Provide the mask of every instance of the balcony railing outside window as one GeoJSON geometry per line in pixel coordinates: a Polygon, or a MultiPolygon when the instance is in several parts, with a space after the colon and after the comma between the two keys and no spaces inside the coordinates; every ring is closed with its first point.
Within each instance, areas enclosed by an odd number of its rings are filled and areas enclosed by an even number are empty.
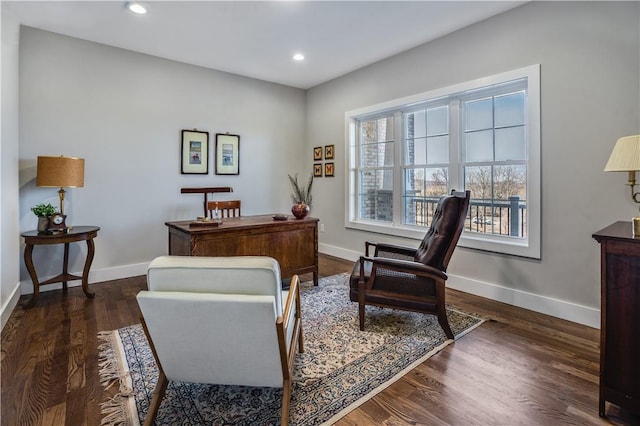
{"type": "MultiPolygon", "coordinates": [[[[465,225],[465,231],[501,235],[522,238],[526,238],[526,200],[521,200],[517,195],[505,200],[470,200],[469,211],[465,225]]],[[[405,202],[405,224],[428,227],[431,223],[438,201],[440,197],[406,197],[405,202]]]]}

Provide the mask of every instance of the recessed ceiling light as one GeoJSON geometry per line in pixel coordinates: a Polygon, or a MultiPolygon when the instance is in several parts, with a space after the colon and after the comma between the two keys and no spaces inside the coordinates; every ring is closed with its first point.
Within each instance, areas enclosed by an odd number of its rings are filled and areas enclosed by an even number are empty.
{"type": "Polygon", "coordinates": [[[294,53],[293,59],[296,61],[303,61],[305,57],[304,56],[304,55],[300,53],[296,53],[295,55],[294,53]]]}
{"type": "Polygon", "coordinates": [[[146,14],[147,12],[147,8],[143,5],[139,3],[133,2],[128,2],[127,1],[126,6],[130,11],[135,13],[138,14],[146,14]]]}

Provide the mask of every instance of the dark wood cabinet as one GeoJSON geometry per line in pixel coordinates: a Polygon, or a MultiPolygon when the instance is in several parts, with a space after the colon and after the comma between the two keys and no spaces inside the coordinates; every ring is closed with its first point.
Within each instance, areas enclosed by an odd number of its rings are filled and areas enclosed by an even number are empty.
{"type": "Polygon", "coordinates": [[[601,245],[601,306],[600,379],[599,412],[600,416],[605,416],[605,402],[607,401],[629,410],[640,413],[640,237],[634,238],[632,232],[632,224],[628,222],[617,222],[592,235],[601,245]]]}
{"type": "Polygon", "coordinates": [[[307,217],[303,219],[274,220],[273,215],[243,216],[223,219],[223,223],[218,227],[193,228],[188,221],[166,223],[169,233],[169,255],[224,256],[262,255],[275,258],[279,262],[283,279],[289,278],[294,274],[302,274],[312,272],[314,284],[318,284],[318,218],[307,217]]]}

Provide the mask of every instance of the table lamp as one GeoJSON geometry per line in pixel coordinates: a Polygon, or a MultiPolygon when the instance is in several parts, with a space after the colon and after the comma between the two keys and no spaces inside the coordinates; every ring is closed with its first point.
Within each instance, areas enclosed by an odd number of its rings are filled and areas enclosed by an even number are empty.
{"type": "MultiPolygon", "coordinates": [[[[640,135],[621,137],[616,143],[608,161],[605,167],[604,171],[624,171],[628,172],[628,180],[627,185],[629,185],[631,197],[633,201],[640,204],[640,192],[633,192],[636,185],[636,171],[640,170],[640,135]]],[[[633,217],[633,236],[640,236],[640,216],[633,217]]]]}
{"type": "Polygon", "coordinates": [[[64,188],[75,187],[84,187],[84,159],[78,158],[61,156],[57,157],[47,156],[38,156],[37,161],[37,169],[36,186],[41,187],[56,187],[60,188],[58,192],[60,200],[60,214],[64,215],[64,198],[65,192],[64,188]]]}

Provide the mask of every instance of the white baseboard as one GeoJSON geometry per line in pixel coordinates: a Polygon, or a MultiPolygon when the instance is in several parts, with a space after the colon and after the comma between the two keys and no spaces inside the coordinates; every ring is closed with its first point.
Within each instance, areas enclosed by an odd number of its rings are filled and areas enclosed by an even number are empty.
{"type": "Polygon", "coordinates": [[[14,287],[13,292],[12,290],[11,295],[6,302],[2,307],[1,318],[1,325],[0,330],[3,329],[9,318],[11,314],[17,305],[18,302],[21,295],[19,291],[20,287],[20,283],[17,283],[14,287]]]}
{"type": "Polygon", "coordinates": [[[348,250],[340,247],[319,243],[319,252],[327,255],[336,257],[347,260],[353,261],[357,261],[362,254],[364,254],[364,246],[362,252],[352,251],[354,250],[348,250]]]}
{"type": "MultiPolygon", "coordinates": [[[[565,301],[518,290],[491,283],[484,282],[465,277],[448,274],[447,287],[511,305],[544,314],[600,329],[600,310],[565,301]]],[[[319,252],[351,261],[356,261],[362,253],[324,244],[319,244],[319,252]]]]}
{"type": "MultiPolygon", "coordinates": [[[[126,278],[143,275],[146,275],[148,267],[150,262],[135,264],[116,267],[99,269],[90,271],[88,280],[90,285],[94,283],[126,278]]],[[[33,285],[30,279],[21,281],[20,286],[21,294],[33,294],[33,285]]],[[[54,290],[62,288],[62,283],[54,283],[40,287],[40,292],[54,290]]],[[[68,287],[74,287],[82,285],[80,280],[68,281],[68,287]]],[[[82,276],[82,271],[70,272],[72,274],[82,276]]],[[[44,281],[51,277],[39,277],[39,281],[44,281]]]]}
{"type": "Polygon", "coordinates": [[[557,299],[517,290],[494,284],[483,282],[469,278],[449,274],[447,285],[450,288],[494,300],[529,310],[574,322],[598,329],[600,328],[600,310],[557,299]]]}

